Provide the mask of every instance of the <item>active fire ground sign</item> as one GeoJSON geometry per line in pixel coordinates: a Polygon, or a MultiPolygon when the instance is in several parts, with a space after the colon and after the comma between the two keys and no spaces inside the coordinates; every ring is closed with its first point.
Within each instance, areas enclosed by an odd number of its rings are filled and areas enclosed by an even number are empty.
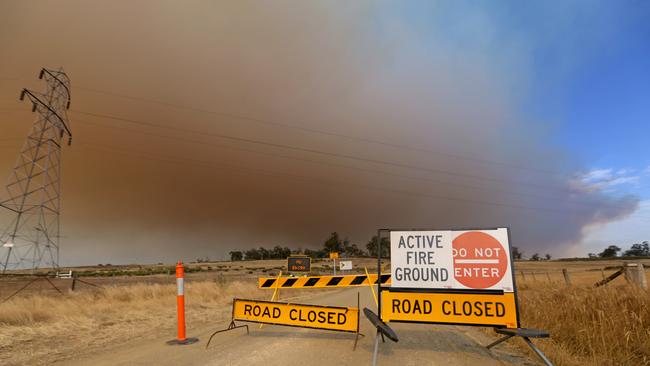
{"type": "Polygon", "coordinates": [[[391,231],[390,237],[391,253],[391,267],[392,287],[397,288],[475,290],[499,290],[512,293],[514,289],[510,259],[510,251],[507,228],[486,230],[408,231],[391,231]]]}
{"type": "Polygon", "coordinates": [[[516,328],[519,324],[515,289],[511,263],[508,229],[504,228],[491,229],[431,231],[390,231],[391,257],[391,270],[392,286],[381,292],[380,314],[383,321],[459,324],[516,328]]]}

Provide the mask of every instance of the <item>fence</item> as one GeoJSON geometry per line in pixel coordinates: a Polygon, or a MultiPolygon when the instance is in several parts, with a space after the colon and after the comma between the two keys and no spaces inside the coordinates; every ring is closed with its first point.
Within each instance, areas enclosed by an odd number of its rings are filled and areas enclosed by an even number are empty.
{"type": "Polygon", "coordinates": [[[549,270],[520,269],[515,272],[518,285],[530,285],[538,283],[561,284],[568,286],[579,285],[586,285],[601,286],[615,280],[616,278],[621,277],[628,283],[638,286],[644,289],[648,289],[648,274],[645,267],[642,263],[630,263],[618,266],[610,266],[601,268],[579,269],[569,269],[565,268],[549,270]]]}

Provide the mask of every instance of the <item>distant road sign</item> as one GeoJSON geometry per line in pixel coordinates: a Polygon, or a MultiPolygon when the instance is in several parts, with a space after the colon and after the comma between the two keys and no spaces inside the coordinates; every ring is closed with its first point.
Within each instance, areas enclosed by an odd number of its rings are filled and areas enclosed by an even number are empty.
{"type": "Polygon", "coordinates": [[[514,293],[493,294],[459,293],[407,292],[395,291],[382,291],[381,319],[385,321],[410,322],[440,323],[488,326],[504,326],[510,328],[518,328],[518,318],[516,302],[514,293]]]}
{"type": "Polygon", "coordinates": [[[353,268],[352,261],[341,261],[340,264],[340,269],[341,271],[348,270],[352,270],[353,268]]]}
{"type": "Polygon", "coordinates": [[[288,272],[306,272],[306,273],[310,272],[311,260],[310,256],[288,256],[287,259],[287,264],[288,272]]]}
{"type": "Polygon", "coordinates": [[[339,253],[337,252],[330,252],[329,254],[329,258],[332,259],[338,259],[339,257],[339,253]]]}
{"type": "Polygon", "coordinates": [[[487,289],[514,292],[513,274],[511,268],[508,228],[486,230],[409,231],[391,231],[391,263],[392,287],[399,288],[481,290],[487,289]]]}
{"type": "Polygon", "coordinates": [[[359,308],[336,307],[313,305],[296,304],[255,300],[237,299],[233,299],[233,320],[308,328],[323,329],[337,331],[358,333],[359,325],[359,308]]]}
{"type": "MultiPolygon", "coordinates": [[[[282,289],[289,288],[321,288],[344,287],[367,286],[370,284],[376,284],[378,276],[375,274],[370,274],[369,277],[365,275],[323,276],[287,277],[283,277],[279,279],[276,277],[262,277],[258,278],[258,287],[264,289],[273,289],[278,288],[282,289]]],[[[388,274],[381,274],[381,285],[391,285],[391,276],[388,274]]]]}

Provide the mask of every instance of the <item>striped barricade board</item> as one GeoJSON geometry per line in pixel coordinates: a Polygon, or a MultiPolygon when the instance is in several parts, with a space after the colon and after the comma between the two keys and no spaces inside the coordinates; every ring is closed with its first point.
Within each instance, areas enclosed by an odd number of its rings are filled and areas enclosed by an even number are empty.
{"type": "MultiPolygon", "coordinates": [[[[375,273],[368,276],[363,273],[358,275],[354,275],[332,276],[334,275],[320,276],[290,277],[284,277],[280,278],[274,277],[258,278],[258,287],[262,289],[291,288],[324,288],[347,287],[366,286],[378,283],[378,277],[375,273]]],[[[384,286],[391,286],[391,274],[382,274],[380,277],[380,284],[384,286]]]]}

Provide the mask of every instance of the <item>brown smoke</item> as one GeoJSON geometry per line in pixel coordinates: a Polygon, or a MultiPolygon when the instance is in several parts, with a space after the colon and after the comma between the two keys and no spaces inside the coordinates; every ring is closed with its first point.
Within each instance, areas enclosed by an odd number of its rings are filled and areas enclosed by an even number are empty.
{"type": "MultiPolygon", "coordinates": [[[[513,243],[527,250],[563,254],[565,246],[577,244],[586,225],[622,218],[637,209],[636,197],[614,198],[574,187],[569,183],[580,166],[568,153],[544,144],[549,132],[539,131],[519,109],[526,87],[526,69],[514,53],[509,65],[500,64],[496,53],[464,48],[439,36],[421,37],[404,20],[381,13],[374,2],[238,2],[222,3],[184,2],[123,4],[72,2],[29,5],[24,1],[0,4],[0,121],[6,136],[23,137],[32,121],[27,106],[14,101],[21,87],[43,88],[36,78],[39,67],[64,67],[72,81],[71,121],[75,143],[63,153],[62,263],[151,262],[202,257],[223,258],[229,250],[259,246],[318,247],[332,230],[363,246],[378,228],[511,227],[513,243]],[[167,129],[115,119],[98,118],[86,112],[173,127],[167,129]],[[219,137],[215,134],[271,143],[275,146],[219,137]],[[111,95],[106,92],[164,102],[168,105],[111,95]],[[323,131],[343,136],[310,132],[304,129],[323,131]]],[[[10,173],[19,142],[3,144],[0,172],[10,173]]]]}

